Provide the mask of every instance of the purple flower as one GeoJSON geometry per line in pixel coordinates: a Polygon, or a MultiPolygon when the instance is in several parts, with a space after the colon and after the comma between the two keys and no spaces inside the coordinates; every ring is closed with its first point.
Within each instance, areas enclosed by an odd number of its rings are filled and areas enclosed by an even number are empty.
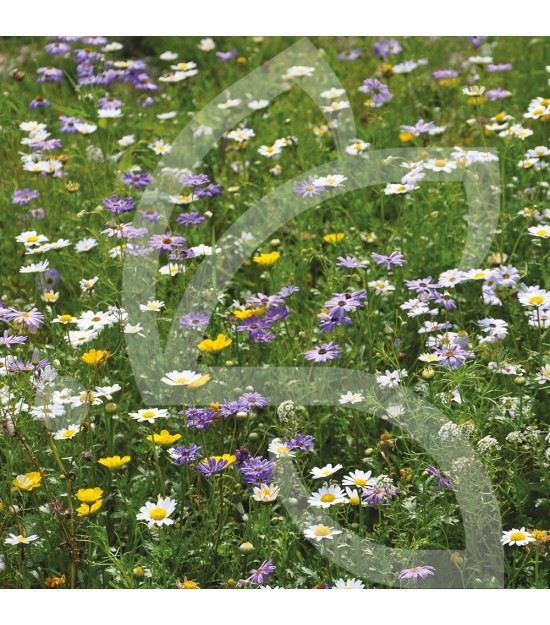
{"type": "Polygon", "coordinates": [[[118,98],[112,96],[106,97],[99,98],[98,103],[99,109],[104,110],[108,110],[119,109],[123,106],[123,102],[118,98]]]}
{"type": "Polygon", "coordinates": [[[237,48],[236,50],[235,48],[230,51],[222,52],[224,51],[218,51],[216,52],[216,56],[223,62],[225,62],[232,59],[236,57],[238,53],[237,48]]]}
{"type": "Polygon", "coordinates": [[[396,491],[391,484],[385,484],[381,480],[379,482],[371,486],[366,487],[363,491],[362,498],[367,505],[372,505],[375,510],[378,506],[387,503],[385,502],[396,495],[396,491]]]}
{"type": "Polygon", "coordinates": [[[258,392],[246,392],[239,398],[246,406],[249,411],[252,407],[263,408],[268,405],[267,399],[258,392]]]}
{"type": "Polygon", "coordinates": [[[429,464],[426,468],[427,472],[432,474],[438,478],[438,489],[445,487],[449,490],[452,490],[452,486],[449,480],[442,476],[442,475],[436,468],[429,464]]]}
{"type": "Polygon", "coordinates": [[[279,293],[269,296],[263,293],[259,293],[255,296],[248,297],[246,301],[247,305],[256,307],[260,306],[264,306],[268,307],[282,305],[284,304],[283,296],[279,293]]]}
{"type": "Polygon", "coordinates": [[[482,40],[484,40],[488,38],[487,36],[468,36],[467,39],[471,42],[474,47],[474,48],[478,49],[481,45],[482,40]]]}
{"type": "Polygon", "coordinates": [[[55,42],[51,42],[45,45],[45,51],[53,55],[58,56],[62,56],[66,54],[71,49],[69,45],[64,42],[57,41],[55,42]]]}
{"type": "Polygon", "coordinates": [[[453,344],[442,347],[436,348],[435,353],[441,356],[440,364],[443,366],[447,366],[453,369],[457,368],[469,357],[469,353],[458,344],[453,344]]]}
{"type": "Polygon", "coordinates": [[[140,211],[140,217],[141,221],[148,221],[152,223],[158,223],[160,218],[161,214],[160,212],[153,209],[148,209],[140,211]]]}
{"type": "Polygon", "coordinates": [[[276,567],[271,560],[265,560],[258,569],[251,569],[251,575],[245,580],[240,580],[240,583],[243,584],[247,582],[261,586],[267,581],[270,574],[276,570],[276,567]]]}
{"type": "Polygon", "coordinates": [[[454,70],[435,70],[432,74],[433,78],[438,81],[445,80],[459,76],[458,75],[458,71],[454,70]]]}
{"type": "Polygon", "coordinates": [[[33,110],[40,108],[48,107],[52,105],[51,104],[49,100],[42,96],[36,96],[29,104],[29,108],[33,110]]]}
{"type": "Polygon", "coordinates": [[[174,250],[174,248],[184,246],[186,240],[183,236],[173,235],[171,231],[169,231],[164,234],[154,235],[149,239],[149,244],[152,249],[158,249],[160,253],[165,251],[170,252],[174,250]]]}
{"type": "Polygon", "coordinates": [[[419,293],[431,293],[435,289],[441,288],[439,284],[432,282],[433,277],[429,276],[423,279],[409,280],[405,280],[405,284],[406,284],[409,290],[413,290],[419,293]]]}
{"type": "Polygon", "coordinates": [[[419,576],[422,580],[427,578],[430,575],[434,575],[435,568],[431,566],[418,566],[407,569],[402,570],[399,575],[399,580],[405,580],[412,579],[414,584],[417,585],[419,576]]]}
{"type": "Polygon", "coordinates": [[[228,461],[222,458],[217,459],[214,457],[209,457],[200,462],[197,467],[197,471],[209,477],[218,472],[222,470],[228,466],[228,461]]]}
{"type": "Polygon", "coordinates": [[[192,211],[187,213],[184,212],[179,215],[177,219],[177,223],[182,224],[186,227],[189,226],[196,226],[201,224],[205,222],[206,218],[202,216],[196,211],[192,211]]]}
{"type": "Polygon", "coordinates": [[[241,325],[237,326],[237,331],[242,332],[246,331],[250,333],[260,330],[269,330],[271,326],[271,322],[253,315],[253,316],[249,318],[242,321],[241,325]]]}
{"type": "Polygon", "coordinates": [[[257,457],[249,457],[244,460],[240,466],[240,470],[243,476],[243,482],[260,486],[261,483],[269,483],[275,479],[272,474],[275,465],[274,461],[259,456],[257,457]]]}
{"type": "Polygon", "coordinates": [[[401,125],[400,127],[403,132],[407,132],[412,134],[418,137],[420,134],[428,132],[436,128],[434,121],[426,122],[421,118],[414,126],[406,125],[401,125]]]}
{"type": "Polygon", "coordinates": [[[200,198],[210,198],[221,194],[221,185],[217,184],[212,184],[212,183],[202,187],[195,187],[195,191],[196,195],[200,198]]]}
{"type": "Polygon", "coordinates": [[[46,213],[42,207],[36,207],[38,208],[33,208],[29,209],[28,213],[31,218],[36,219],[42,219],[46,217],[46,213]]]}
{"type": "Polygon", "coordinates": [[[486,91],[485,95],[489,100],[493,101],[505,99],[505,98],[510,96],[511,92],[505,89],[501,88],[497,88],[486,91]]]}
{"type": "Polygon", "coordinates": [[[240,398],[239,399],[230,401],[224,401],[221,405],[219,411],[219,415],[226,419],[240,412],[248,412],[250,409],[245,401],[240,398]]]}
{"type": "Polygon", "coordinates": [[[360,51],[356,48],[352,49],[343,51],[337,54],[337,59],[340,60],[354,60],[360,57],[360,51]]]}
{"type": "Polygon", "coordinates": [[[23,188],[25,189],[15,191],[11,199],[14,204],[19,204],[23,207],[33,200],[38,198],[41,196],[37,190],[31,190],[28,188],[23,188]]]}
{"type": "Polygon", "coordinates": [[[490,73],[498,73],[506,71],[512,70],[512,66],[513,67],[511,63],[503,64],[496,64],[490,63],[486,65],[486,71],[490,73]]]}
{"type": "Polygon", "coordinates": [[[375,55],[379,56],[382,60],[386,60],[390,54],[397,54],[402,51],[402,48],[398,41],[392,39],[380,42],[375,42],[373,50],[375,55]]]}
{"type": "Polygon", "coordinates": [[[37,79],[37,83],[52,82],[60,82],[63,77],[63,71],[57,68],[51,67],[41,67],[36,70],[36,73],[40,76],[37,79]]]}
{"type": "Polygon", "coordinates": [[[332,293],[333,297],[324,303],[324,308],[328,308],[328,314],[332,315],[341,314],[355,310],[358,308],[363,306],[365,302],[365,290],[360,290],[360,291],[340,293],[332,293]]]}
{"type": "Polygon", "coordinates": [[[344,324],[349,325],[353,325],[353,321],[342,313],[337,312],[329,314],[325,313],[319,313],[317,316],[320,322],[319,327],[321,331],[326,332],[332,332],[334,328],[344,324]]]}
{"type": "Polygon", "coordinates": [[[207,184],[210,182],[209,177],[203,173],[192,175],[184,174],[179,180],[180,183],[185,186],[191,186],[195,187],[207,184]]]}
{"type": "Polygon", "coordinates": [[[28,337],[26,336],[17,336],[9,334],[8,330],[4,330],[3,336],[0,336],[0,345],[4,345],[9,350],[13,345],[18,344],[22,344],[26,342],[28,337]]]}
{"type": "Polygon", "coordinates": [[[129,212],[135,209],[135,204],[133,199],[129,197],[121,198],[114,194],[111,198],[106,198],[103,200],[103,204],[106,210],[107,210],[114,214],[120,214],[124,213],[129,212]]]}
{"type": "Polygon", "coordinates": [[[82,123],[82,119],[62,115],[58,117],[61,122],[60,132],[67,134],[81,134],[76,125],[82,123]]]}
{"type": "Polygon", "coordinates": [[[313,179],[309,179],[309,180],[301,182],[296,183],[293,188],[296,195],[303,198],[308,197],[314,197],[323,193],[325,189],[324,187],[315,185],[313,183],[313,179]]]}
{"type": "Polygon", "coordinates": [[[29,360],[26,362],[18,359],[7,363],[7,367],[9,371],[20,371],[31,372],[39,370],[44,368],[49,365],[49,360],[46,358],[36,362],[29,360]]]}
{"type": "Polygon", "coordinates": [[[301,436],[298,432],[295,437],[290,439],[285,443],[288,448],[292,450],[297,449],[304,452],[314,445],[314,437],[310,435],[301,436]]]}
{"type": "Polygon", "coordinates": [[[42,273],[37,276],[37,286],[40,290],[45,291],[49,291],[57,287],[61,280],[61,273],[60,273],[54,269],[49,269],[44,273],[42,273]]]}
{"type": "Polygon", "coordinates": [[[394,251],[389,255],[381,255],[373,252],[371,256],[376,264],[381,264],[385,265],[386,270],[390,270],[392,266],[396,266],[401,267],[407,262],[402,254],[394,251]]]}
{"type": "Polygon", "coordinates": [[[266,312],[265,317],[265,321],[272,323],[280,322],[291,314],[286,306],[281,306],[279,307],[275,307],[271,308],[266,312]]]}
{"type": "Polygon", "coordinates": [[[291,295],[296,292],[300,292],[300,288],[296,286],[290,285],[291,286],[282,287],[279,292],[278,295],[284,298],[285,298],[291,295]]]}
{"type": "Polygon", "coordinates": [[[186,463],[190,463],[197,458],[202,458],[202,455],[199,451],[202,447],[192,443],[189,447],[181,446],[171,449],[168,452],[177,465],[182,466],[186,463]]]}
{"type": "Polygon", "coordinates": [[[20,312],[10,307],[4,314],[4,318],[10,322],[25,323],[31,332],[35,332],[44,321],[44,315],[36,308],[31,309],[33,310],[20,312]]]}
{"type": "Polygon", "coordinates": [[[206,327],[208,325],[210,318],[208,315],[198,312],[200,313],[189,313],[181,317],[180,321],[181,325],[189,329],[206,327]]]}
{"type": "Polygon", "coordinates": [[[370,78],[364,81],[363,86],[359,88],[363,93],[370,94],[373,102],[380,105],[391,99],[392,96],[388,86],[374,78],[370,78]]]}
{"type": "Polygon", "coordinates": [[[322,345],[311,350],[306,351],[304,354],[305,359],[316,362],[324,362],[339,358],[340,358],[340,346],[333,343],[333,342],[322,344],[322,345]]]}
{"type": "Polygon", "coordinates": [[[189,408],[177,414],[185,414],[186,418],[186,426],[189,428],[194,428],[198,430],[208,430],[210,425],[214,420],[216,416],[215,412],[211,409],[201,408],[189,408]]]}
{"type": "Polygon", "coordinates": [[[122,172],[123,175],[122,180],[124,184],[128,186],[133,186],[136,190],[147,186],[151,182],[151,178],[149,174],[143,171],[135,172],[122,172]]]}
{"type": "Polygon", "coordinates": [[[350,256],[343,257],[340,256],[335,266],[339,266],[351,269],[368,269],[368,261],[364,260],[359,261],[357,258],[350,256]]]}

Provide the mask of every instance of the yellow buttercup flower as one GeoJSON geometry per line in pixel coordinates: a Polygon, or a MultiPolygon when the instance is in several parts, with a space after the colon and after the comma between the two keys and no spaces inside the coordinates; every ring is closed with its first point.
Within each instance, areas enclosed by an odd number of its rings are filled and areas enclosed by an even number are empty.
{"type": "Polygon", "coordinates": [[[131,460],[131,456],[122,456],[124,457],[117,456],[101,458],[97,462],[102,465],[111,470],[115,470],[120,468],[126,464],[131,460]]]}
{"type": "Polygon", "coordinates": [[[60,576],[62,577],[53,576],[51,577],[47,577],[44,582],[46,587],[49,588],[57,588],[65,585],[66,581],[66,579],[65,575],[60,576]]]}
{"type": "Polygon", "coordinates": [[[329,234],[323,236],[324,241],[330,243],[337,243],[341,241],[345,237],[345,233],[329,233],[329,234]]]}
{"type": "Polygon", "coordinates": [[[85,489],[79,489],[76,494],[77,499],[82,502],[86,503],[91,504],[101,499],[103,494],[103,490],[98,487],[93,488],[85,489]]]}
{"type": "Polygon", "coordinates": [[[30,473],[18,475],[12,482],[13,487],[11,492],[16,492],[21,490],[26,492],[30,492],[35,489],[39,487],[42,477],[39,472],[30,472],[30,473]]]}
{"type": "Polygon", "coordinates": [[[227,338],[224,334],[219,334],[215,340],[210,339],[206,339],[201,342],[198,346],[199,350],[210,353],[218,353],[227,347],[232,343],[232,340],[227,338]]]}
{"type": "Polygon", "coordinates": [[[148,436],[147,439],[149,441],[154,441],[155,444],[160,445],[170,445],[181,438],[181,434],[176,434],[172,435],[166,430],[161,430],[160,434],[153,434],[152,436],[148,436]]]}
{"type": "Polygon", "coordinates": [[[238,319],[244,320],[248,319],[253,316],[259,316],[263,314],[266,310],[265,306],[261,306],[261,307],[249,309],[235,309],[232,314],[238,319]]]}
{"type": "Polygon", "coordinates": [[[98,366],[104,363],[108,359],[109,354],[108,350],[100,350],[92,349],[82,355],[82,360],[88,364],[95,366],[98,366]]]}
{"type": "Polygon", "coordinates": [[[258,264],[263,266],[270,267],[274,265],[280,257],[280,253],[275,251],[275,252],[261,254],[258,256],[253,257],[253,261],[258,264]]]}
{"type": "Polygon", "coordinates": [[[413,140],[416,139],[416,135],[412,133],[403,131],[399,134],[399,138],[401,142],[408,142],[413,140]]]}
{"type": "Polygon", "coordinates": [[[86,503],[82,503],[76,510],[78,516],[88,516],[97,512],[101,507],[104,500],[100,499],[91,505],[86,503]]]}

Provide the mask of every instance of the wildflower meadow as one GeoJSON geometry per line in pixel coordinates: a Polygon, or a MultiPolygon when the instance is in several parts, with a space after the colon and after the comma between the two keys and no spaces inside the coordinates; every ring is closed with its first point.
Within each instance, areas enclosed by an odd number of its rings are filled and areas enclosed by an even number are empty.
{"type": "Polygon", "coordinates": [[[548,588],[550,572],[550,278],[549,271],[550,211],[550,39],[542,37],[154,37],[6,37],[0,40],[0,235],[0,587],[15,589],[191,589],[548,588]]]}

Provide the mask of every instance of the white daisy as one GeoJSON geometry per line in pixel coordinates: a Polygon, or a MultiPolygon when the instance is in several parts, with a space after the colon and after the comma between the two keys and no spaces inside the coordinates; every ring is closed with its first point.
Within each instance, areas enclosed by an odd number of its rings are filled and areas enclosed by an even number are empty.
{"type": "Polygon", "coordinates": [[[211,378],[207,375],[204,376],[196,372],[187,370],[181,371],[174,370],[165,374],[167,375],[160,380],[169,386],[189,386],[191,389],[203,385],[211,378]]]}
{"type": "Polygon", "coordinates": [[[259,487],[255,486],[253,489],[253,497],[255,501],[262,502],[271,502],[276,500],[280,490],[279,486],[273,485],[269,485],[261,483],[259,487]]]}
{"type": "Polygon", "coordinates": [[[304,537],[319,541],[326,539],[332,540],[335,535],[343,533],[341,530],[337,530],[332,527],[321,524],[318,524],[310,526],[304,530],[304,537]]]}
{"type": "Polygon", "coordinates": [[[337,580],[332,588],[339,589],[364,589],[365,587],[363,583],[359,580],[352,578],[345,580],[341,578],[337,580]]]}
{"type": "Polygon", "coordinates": [[[72,424],[65,428],[60,429],[56,432],[54,438],[57,440],[67,440],[73,438],[76,434],[80,432],[80,425],[72,424]]]}
{"type": "Polygon", "coordinates": [[[168,418],[169,414],[167,409],[151,408],[141,409],[136,412],[129,412],[128,415],[139,422],[147,422],[154,423],[155,419],[160,418],[168,418]]]}
{"type": "Polygon", "coordinates": [[[357,392],[355,393],[349,391],[345,394],[341,395],[340,400],[339,398],[339,403],[343,405],[346,404],[355,404],[365,400],[362,394],[357,392]]]}
{"type": "Polygon", "coordinates": [[[295,452],[290,449],[287,445],[283,443],[280,439],[276,438],[269,444],[268,451],[274,454],[277,458],[284,457],[295,457],[295,452]]]}
{"type": "Polygon", "coordinates": [[[147,304],[139,304],[140,311],[149,312],[159,312],[165,305],[164,301],[155,300],[151,301],[148,301],[147,304]]]}
{"type": "Polygon", "coordinates": [[[350,486],[365,487],[374,484],[376,481],[376,479],[371,477],[371,471],[366,472],[359,470],[351,472],[343,478],[342,484],[345,486],[350,486]]]}
{"type": "Polygon", "coordinates": [[[26,537],[21,535],[17,535],[10,533],[8,538],[5,539],[5,544],[12,545],[25,545],[30,543],[39,539],[38,535],[31,535],[26,537]]]}
{"type": "Polygon", "coordinates": [[[342,468],[342,464],[338,464],[333,467],[332,464],[329,464],[321,468],[314,467],[310,472],[314,479],[325,478],[333,474],[342,468]]]}
{"type": "Polygon", "coordinates": [[[513,529],[508,531],[504,531],[501,540],[502,544],[505,545],[514,546],[512,545],[522,546],[535,541],[535,539],[532,534],[526,531],[525,526],[520,529],[513,529]]]}
{"type": "Polygon", "coordinates": [[[308,504],[316,507],[327,508],[340,503],[345,503],[346,499],[344,491],[338,486],[331,485],[329,486],[324,486],[313,494],[311,496],[308,500],[308,504]]]}
{"type": "Polygon", "coordinates": [[[159,497],[157,502],[148,502],[140,508],[140,513],[136,514],[136,519],[146,521],[151,529],[156,524],[159,528],[163,525],[171,525],[175,522],[169,517],[176,508],[176,502],[169,497],[163,498],[159,497]]]}

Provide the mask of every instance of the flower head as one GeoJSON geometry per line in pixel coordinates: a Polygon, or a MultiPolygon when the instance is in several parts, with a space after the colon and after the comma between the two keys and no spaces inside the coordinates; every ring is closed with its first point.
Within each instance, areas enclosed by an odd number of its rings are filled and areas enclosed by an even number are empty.
{"type": "Polygon", "coordinates": [[[150,528],[155,525],[159,527],[163,525],[171,525],[175,522],[169,518],[176,508],[176,502],[169,497],[163,498],[159,497],[156,503],[154,502],[148,502],[140,508],[140,513],[136,514],[136,519],[147,522],[150,528]]]}

